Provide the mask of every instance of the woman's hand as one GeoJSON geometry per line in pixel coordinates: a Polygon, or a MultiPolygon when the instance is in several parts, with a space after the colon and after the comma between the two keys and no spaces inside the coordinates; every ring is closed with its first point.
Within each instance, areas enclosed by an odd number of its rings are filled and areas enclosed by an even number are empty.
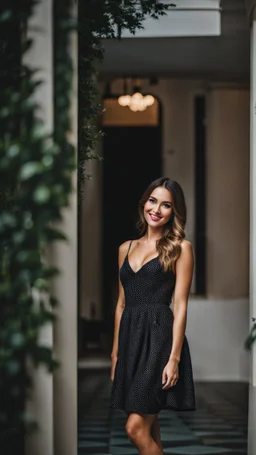
{"type": "Polygon", "coordinates": [[[111,368],[111,380],[113,383],[115,372],[115,370],[117,359],[118,358],[115,354],[114,356],[111,356],[112,363],[111,368]]]}
{"type": "Polygon", "coordinates": [[[166,365],[163,371],[162,376],[162,384],[164,384],[165,385],[161,388],[164,390],[168,389],[176,384],[179,378],[179,374],[178,361],[173,359],[170,359],[166,365]]]}

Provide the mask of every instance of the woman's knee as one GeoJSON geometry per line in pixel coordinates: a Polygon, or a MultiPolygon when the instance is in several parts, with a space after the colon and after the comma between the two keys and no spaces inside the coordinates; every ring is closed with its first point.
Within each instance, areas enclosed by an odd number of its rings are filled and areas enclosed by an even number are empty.
{"type": "Polygon", "coordinates": [[[138,441],[143,433],[144,430],[143,427],[140,423],[134,421],[129,422],[129,420],[126,424],[126,432],[129,438],[130,439],[135,442],[136,441],[138,441]]]}

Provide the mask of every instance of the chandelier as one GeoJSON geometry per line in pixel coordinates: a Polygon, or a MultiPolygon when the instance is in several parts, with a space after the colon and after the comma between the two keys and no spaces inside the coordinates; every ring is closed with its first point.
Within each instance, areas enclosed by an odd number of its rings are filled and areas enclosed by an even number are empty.
{"type": "Polygon", "coordinates": [[[135,112],[139,111],[143,111],[148,107],[153,105],[155,101],[155,97],[149,94],[143,95],[141,92],[139,87],[137,86],[134,87],[134,93],[131,95],[127,93],[127,90],[126,81],[124,81],[124,88],[123,95],[119,96],[118,101],[119,105],[123,107],[129,107],[131,111],[135,112]]]}

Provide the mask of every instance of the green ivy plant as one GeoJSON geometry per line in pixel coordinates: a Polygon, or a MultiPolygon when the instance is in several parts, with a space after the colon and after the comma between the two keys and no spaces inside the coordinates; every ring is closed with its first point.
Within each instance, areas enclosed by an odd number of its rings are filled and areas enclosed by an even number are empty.
{"type": "Polygon", "coordinates": [[[50,347],[40,342],[39,337],[40,329],[55,320],[57,300],[51,293],[51,281],[60,271],[45,260],[46,249],[53,242],[66,239],[64,233],[54,227],[54,223],[62,221],[62,209],[68,206],[72,185],[71,175],[77,166],[75,151],[67,139],[67,133],[70,128],[70,117],[69,110],[71,95],[73,71],[68,46],[69,34],[73,26],[70,16],[70,0],[55,0],[55,72],[54,77],[55,99],[55,122],[53,135],[47,132],[40,117],[40,108],[35,100],[35,94],[38,86],[44,82],[39,79],[37,69],[30,65],[24,64],[24,57],[33,43],[26,36],[27,24],[33,13],[34,1],[20,0],[1,9],[0,16],[1,55],[4,65],[0,75],[1,88],[0,95],[0,180],[1,184],[0,215],[0,393],[1,400],[0,413],[0,448],[13,444],[13,434],[18,442],[10,453],[22,453],[21,440],[24,431],[34,426],[34,419],[26,411],[25,403],[30,390],[33,385],[29,366],[37,367],[42,364],[50,373],[59,365],[50,347]]]}
{"type": "Polygon", "coordinates": [[[245,348],[249,351],[253,350],[252,349],[252,347],[256,339],[256,318],[253,317],[252,320],[253,323],[250,331],[248,336],[245,341],[245,348]]]}

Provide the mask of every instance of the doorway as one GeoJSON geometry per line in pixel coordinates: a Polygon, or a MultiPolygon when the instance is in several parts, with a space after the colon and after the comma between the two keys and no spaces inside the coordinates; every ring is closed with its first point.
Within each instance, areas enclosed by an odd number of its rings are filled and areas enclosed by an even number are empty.
{"type": "Polygon", "coordinates": [[[147,185],[162,174],[162,135],[160,103],[157,99],[153,106],[142,112],[131,112],[128,107],[124,108],[119,106],[116,98],[104,99],[106,115],[103,121],[102,129],[104,133],[103,140],[103,158],[102,231],[102,258],[103,316],[104,320],[109,322],[108,326],[113,324],[113,315],[118,295],[118,249],[120,244],[127,240],[137,237],[136,222],[138,218],[138,202],[147,185]]]}

